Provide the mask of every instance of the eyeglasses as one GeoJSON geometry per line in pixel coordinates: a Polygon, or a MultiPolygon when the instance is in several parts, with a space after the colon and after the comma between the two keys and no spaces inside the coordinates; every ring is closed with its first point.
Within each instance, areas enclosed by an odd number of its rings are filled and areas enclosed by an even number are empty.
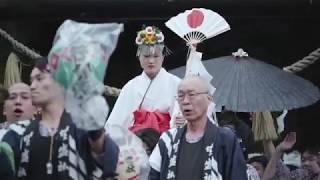
{"type": "Polygon", "coordinates": [[[196,97],[197,96],[201,94],[208,94],[207,90],[206,92],[194,92],[182,93],[178,93],[177,97],[176,97],[178,101],[183,101],[185,97],[186,96],[187,96],[189,100],[194,100],[196,97]]]}

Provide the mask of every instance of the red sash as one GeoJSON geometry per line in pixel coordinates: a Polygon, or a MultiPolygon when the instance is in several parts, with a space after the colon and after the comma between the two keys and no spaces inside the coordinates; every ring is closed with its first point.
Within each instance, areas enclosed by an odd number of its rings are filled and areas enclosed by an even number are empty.
{"type": "Polygon", "coordinates": [[[171,118],[169,113],[153,112],[148,111],[141,109],[140,109],[133,112],[134,116],[134,124],[128,129],[131,130],[133,132],[139,131],[139,130],[147,128],[152,128],[159,132],[160,133],[162,133],[166,131],[170,128],[170,120],[171,118]]]}
{"type": "Polygon", "coordinates": [[[128,128],[133,132],[136,132],[142,129],[148,128],[152,128],[159,132],[160,134],[166,131],[170,128],[170,114],[168,113],[154,112],[147,111],[141,108],[146,95],[153,81],[154,80],[151,80],[145,92],[141,102],[139,106],[139,109],[133,112],[134,118],[134,125],[128,128]]]}

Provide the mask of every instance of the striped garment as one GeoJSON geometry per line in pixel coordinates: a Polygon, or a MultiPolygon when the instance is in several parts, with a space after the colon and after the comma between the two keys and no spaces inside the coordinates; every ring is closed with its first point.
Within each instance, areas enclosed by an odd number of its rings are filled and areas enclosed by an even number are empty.
{"type": "MultiPolygon", "coordinates": [[[[53,149],[57,152],[56,159],[57,164],[53,164],[57,170],[55,177],[59,177],[59,179],[68,179],[77,180],[98,179],[104,176],[114,176],[117,162],[118,148],[116,144],[106,135],[105,149],[105,153],[99,156],[99,159],[94,159],[90,150],[89,144],[87,140],[88,136],[86,132],[77,128],[71,120],[68,114],[64,113],[61,119],[60,125],[54,136],[55,141],[53,149]]],[[[32,148],[38,142],[35,142],[40,133],[40,120],[26,120],[10,125],[9,130],[3,138],[12,148],[15,154],[15,160],[17,167],[17,175],[18,179],[28,179],[28,171],[30,168],[30,156],[32,148]]]]}
{"type": "MultiPolygon", "coordinates": [[[[233,180],[247,180],[246,168],[247,169],[243,154],[237,141],[235,134],[230,130],[218,127],[208,120],[203,138],[204,138],[204,142],[201,154],[203,160],[203,169],[201,173],[203,175],[203,179],[208,180],[218,180],[222,179],[233,180]]],[[[177,169],[177,160],[179,156],[180,141],[183,137],[186,131],[186,124],[184,127],[171,129],[163,134],[149,159],[151,169],[149,179],[152,180],[167,180],[176,179],[177,169]]]]}

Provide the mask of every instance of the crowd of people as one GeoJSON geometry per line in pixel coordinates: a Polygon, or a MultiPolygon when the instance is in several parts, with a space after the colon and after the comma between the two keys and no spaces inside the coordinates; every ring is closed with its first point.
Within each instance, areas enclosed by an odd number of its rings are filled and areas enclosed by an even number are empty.
{"type": "MultiPolygon", "coordinates": [[[[1,96],[3,100],[3,113],[6,121],[0,125],[0,179],[117,179],[118,156],[120,151],[117,145],[108,133],[108,128],[117,125],[129,130],[141,139],[144,148],[149,158],[150,171],[147,179],[152,180],[160,179],[195,180],[201,179],[210,180],[266,180],[271,179],[320,180],[320,147],[307,148],[302,152],[301,165],[293,170],[288,168],[281,159],[284,153],[291,149],[297,140],[294,132],[287,134],[283,141],[275,147],[272,141],[263,141],[264,153],[251,157],[248,151],[249,141],[253,140],[250,127],[233,112],[225,110],[218,114],[218,120],[210,121],[207,112],[214,95],[209,93],[209,82],[197,75],[191,75],[181,79],[169,73],[162,67],[165,57],[169,52],[164,43],[164,36],[159,28],[153,26],[149,26],[138,32],[136,42],[138,46],[137,57],[143,70],[142,74],[129,81],[123,88],[109,116],[105,126],[95,130],[87,131],[78,128],[64,108],[64,89],[55,81],[47,68],[48,58],[39,58],[30,75],[31,84],[19,83],[14,84],[8,89],[1,89],[1,96]],[[149,30],[154,33],[148,34],[149,30]]],[[[130,179],[139,179],[138,175],[130,179]]]]}

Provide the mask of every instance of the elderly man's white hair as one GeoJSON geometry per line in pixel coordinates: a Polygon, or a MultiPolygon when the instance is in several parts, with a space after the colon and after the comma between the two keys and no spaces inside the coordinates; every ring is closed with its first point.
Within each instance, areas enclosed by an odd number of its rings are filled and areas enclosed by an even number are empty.
{"type": "Polygon", "coordinates": [[[213,100],[213,95],[216,89],[217,88],[213,87],[209,81],[203,77],[198,75],[187,75],[187,76],[182,79],[196,79],[200,80],[201,83],[203,87],[202,86],[203,90],[204,91],[209,93],[207,94],[211,97],[211,101],[208,107],[207,114],[207,116],[212,123],[218,125],[218,121],[217,119],[216,112],[217,112],[216,105],[213,100]]]}
{"type": "Polygon", "coordinates": [[[195,75],[191,74],[193,75],[188,75],[182,79],[191,79],[193,78],[198,79],[202,82],[200,83],[203,84],[203,91],[209,92],[208,93],[208,95],[213,96],[214,93],[216,89],[214,86],[213,87],[209,81],[208,81],[203,77],[199,75],[195,75]]]}

